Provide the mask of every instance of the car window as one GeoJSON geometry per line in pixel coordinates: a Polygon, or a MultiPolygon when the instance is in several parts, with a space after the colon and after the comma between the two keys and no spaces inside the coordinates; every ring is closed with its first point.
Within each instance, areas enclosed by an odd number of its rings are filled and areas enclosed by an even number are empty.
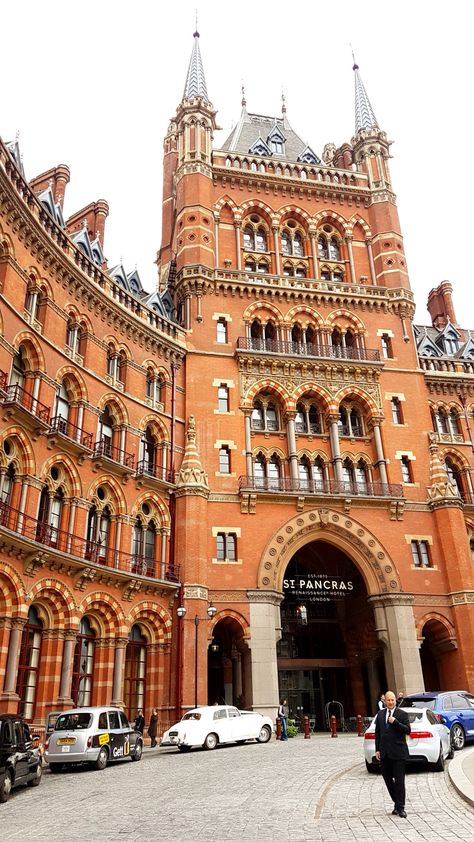
{"type": "Polygon", "coordinates": [[[196,712],[192,712],[185,714],[182,718],[183,722],[185,720],[200,720],[201,718],[201,714],[196,712]]]}
{"type": "Polygon", "coordinates": [[[436,705],[436,698],[427,698],[407,697],[402,700],[399,706],[405,708],[412,708],[412,707],[428,709],[434,709],[436,705]]]}
{"type": "Polygon", "coordinates": [[[426,715],[428,720],[430,724],[439,724],[438,720],[434,714],[431,710],[426,710],[426,715]]]}
{"type": "Polygon", "coordinates": [[[120,728],[120,722],[119,718],[118,711],[109,711],[108,714],[109,724],[109,728],[112,730],[116,730],[120,728]]]}
{"type": "Polygon", "coordinates": [[[15,740],[17,745],[23,745],[24,743],[24,734],[22,724],[21,722],[15,722],[14,728],[15,732],[15,740]]]}
{"type": "Polygon", "coordinates": [[[13,745],[14,741],[14,736],[13,721],[8,720],[3,723],[2,741],[4,745],[13,745]]]}
{"type": "Polygon", "coordinates": [[[442,703],[443,710],[451,710],[453,706],[452,703],[451,698],[450,696],[446,696],[443,700],[443,705],[442,703]]]}
{"type": "Polygon", "coordinates": [[[227,718],[227,713],[226,709],[219,709],[214,712],[213,716],[213,720],[217,720],[225,718],[227,718]]]}
{"type": "Polygon", "coordinates": [[[233,718],[240,717],[240,712],[235,708],[230,708],[228,712],[228,714],[229,718],[233,718]]]}
{"type": "Polygon", "coordinates": [[[84,713],[64,714],[59,716],[56,721],[55,727],[55,731],[76,730],[85,730],[89,728],[92,721],[92,717],[90,713],[84,713]]]}
{"type": "Polygon", "coordinates": [[[124,728],[130,728],[130,726],[127,718],[123,712],[120,712],[119,714],[121,727],[124,728]]]}
{"type": "Polygon", "coordinates": [[[423,717],[423,712],[421,709],[417,711],[413,710],[407,713],[410,722],[412,725],[415,721],[417,723],[421,721],[423,717]]]}
{"type": "Polygon", "coordinates": [[[28,724],[24,722],[22,725],[23,729],[23,733],[25,742],[31,742],[31,737],[28,724]]]}
{"type": "Polygon", "coordinates": [[[99,714],[98,723],[98,728],[102,730],[107,730],[108,728],[107,712],[105,711],[104,711],[99,714]]]}
{"type": "Polygon", "coordinates": [[[474,708],[474,697],[472,694],[466,693],[462,695],[466,698],[466,699],[470,708],[474,708]]]}
{"type": "Polygon", "coordinates": [[[451,694],[452,705],[453,709],[465,709],[469,707],[466,699],[463,695],[459,694],[451,694]]]}

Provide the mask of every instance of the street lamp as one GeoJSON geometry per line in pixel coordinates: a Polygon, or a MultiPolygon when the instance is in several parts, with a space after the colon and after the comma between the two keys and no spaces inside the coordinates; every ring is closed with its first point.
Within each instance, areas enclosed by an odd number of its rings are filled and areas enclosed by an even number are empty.
{"type": "MultiPolygon", "coordinates": [[[[199,616],[195,615],[194,619],[195,633],[194,664],[194,678],[195,700],[195,707],[197,707],[198,683],[198,628],[200,620],[199,616]]],[[[208,607],[207,610],[208,619],[212,620],[217,612],[216,608],[211,602],[208,607]]],[[[186,606],[179,606],[177,609],[177,614],[180,619],[184,619],[187,612],[186,606]]]]}

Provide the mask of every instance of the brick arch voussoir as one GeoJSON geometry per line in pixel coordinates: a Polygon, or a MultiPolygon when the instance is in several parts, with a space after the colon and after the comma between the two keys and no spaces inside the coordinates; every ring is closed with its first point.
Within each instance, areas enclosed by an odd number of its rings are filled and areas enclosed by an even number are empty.
{"type": "Polygon", "coordinates": [[[59,383],[60,383],[67,377],[72,385],[74,393],[73,401],[88,400],[88,390],[84,379],[79,371],[71,366],[67,365],[63,365],[58,371],[54,379],[59,383]]]}
{"type": "Polygon", "coordinates": [[[138,425],[138,429],[145,431],[148,425],[155,428],[159,431],[160,441],[169,441],[170,439],[168,430],[166,426],[160,418],[154,413],[148,413],[147,415],[143,416],[138,425]]]}
{"type": "Polygon", "coordinates": [[[86,495],[89,500],[94,497],[99,486],[106,486],[111,490],[112,502],[115,509],[114,514],[126,514],[127,510],[127,502],[123,491],[118,481],[109,474],[104,473],[93,480],[88,490],[86,495]]]}
{"type": "Polygon", "coordinates": [[[286,313],[284,321],[287,325],[292,323],[299,318],[298,317],[303,315],[308,317],[306,321],[313,321],[320,327],[324,326],[324,321],[320,314],[310,306],[302,304],[298,304],[292,308],[286,313]]]}
{"type": "Polygon", "coordinates": [[[449,637],[455,639],[456,637],[456,630],[454,625],[447,617],[440,613],[435,611],[431,611],[421,616],[417,621],[416,625],[417,639],[420,640],[423,638],[423,628],[430,622],[438,622],[447,630],[449,637]]]}
{"type": "Polygon", "coordinates": [[[270,391],[279,397],[284,402],[284,408],[289,409],[288,405],[291,399],[286,389],[277,382],[268,377],[264,379],[260,380],[249,389],[242,405],[245,408],[252,408],[253,400],[263,391],[270,391]]]}
{"type": "Polygon", "coordinates": [[[358,225],[362,228],[367,239],[372,238],[372,232],[371,228],[367,222],[359,214],[355,214],[351,216],[348,222],[348,231],[352,234],[355,227],[358,225]]]}
{"type": "Polygon", "coordinates": [[[128,424],[128,413],[125,404],[117,394],[113,393],[105,393],[100,398],[98,402],[98,408],[100,412],[104,411],[106,405],[112,405],[116,411],[117,419],[116,418],[118,424],[128,424]]]}
{"type": "Polygon", "coordinates": [[[446,447],[442,448],[439,452],[440,459],[442,463],[449,457],[460,469],[470,468],[470,463],[466,456],[457,451],[454,447],[446,447]]]}
{"type": "Polygon", "coordinates": [[[318,229],[322,222],[327,220],[337,222],[339,226],[341,226],[344,232],[347,233],[349,226],[348,221],[342,216],[334,211],[322,210],[313,216],[311,221],[318,229]]]}
{"type": "Polygon", "coordinates": [[[243,639],[247,640],[251,638],[251,632],[250,627],[245,617],[238,612],[232,609],[224,609],[218,612],[213,619],[210,629],[209,635],[209,639],[211,639],[216,626],[220,622],[226,619],[232,619],[237,622],[242,630],[243,639]]]}
{"type": "Polygon", "coordinates": [[[226,204],[235,214],[239,211],[239,207],[230,196],[224,195],[215,203],[214,208],[216,213],[219,213],[226,204]]]}
{"type": "Polygon", "coordinates": [[[269,302],[258,302],[258,301],[251,304],[243,313],[242,318],[244,322],[250,322],[260,310],[265,310],[274,315],[280,325],[284,323],[284,317],[281,311],[273,304],[269,302]]]}
{"type": "Polygon", "coordinates": [[[63,453],[56,453],[48,458],[43,464],[38,474],[41,479],[47,476],[54,465],[61,465],[64,469],[67,477],[66,488],[68,496],[75,497],[82,497],[82,485],[80,475],[76,466],[70,457],[63,453]]]}
{"type": "Polygon", "coordinates": [[[25,599],[25,587],[23,582],[14,567],[2,559],[0,571],[0,587],[4,596],[6,612],[7,616],[14,617],[27,617],[27,609],[25,599]]]}
{"type": "Polygon", "coordinates": [[[64,583],[59,580],[48,577],[41,580],[35,583],[26,595],[26,598],[29,605],[35,602],[46,603],[49,608],[52,619],[52,628],[69,628],[77,624],[78,619],[75,600],[72,593],[64,583]]]}
{"type": "Polygon", "coordinates": [[[372,398],[363,390],[359,388],[351,386],[347,386],[340,390],[333,398],[333,405],[337,413],[341,402],[348,397],[359,399],[365,406],[371,415],[380,416],[380,409],[372,398]]]}
{"type": "Polygon", "coordinates": [[[158,643],[171,643],[172,627],[172,618],[170,613],[165,609],[148,600],[137,603],[131,610],[127,618],[130,623],[130,629],[135,624],[146,621],[153,629],[155,634],[156,639],[151,642],[158,643]]]}
{"type": "MultiPolygon", "coordinates": [[[[0,442],[4,442],[8,438],[15,438],[18,440],[22,457],[22,463],[19,467],[21,472],[27,473],[31,476],[37,476],[35,453],[32,444],[22,428],[17,425],[4,429],[0,437],[0,442]]],[[[7,462],[12,461],[7,458],[7,462]]]]}
{"type": "Polygon", "coordinates": [[[359,570],[364,580],[369,595],[376,595],[402,592],[400,578],[394,562],[376,536],[359,522],[342,513],[327,509],[319,509],[296,515],[280,527],[269,541],[261,557],[257,575],[257,587],[263,590],[282,592],[282,585],[286,567],[296,551],[308,543],[317,540],[323,540],[339,547],[353,562],[359,570]]]}
{"type": "Polygon", "coordinates": [[[105,637],[127,637],[128,633],[128,625],[122,609],[119,603],[113,597],[106,593],[102,592],[94,592],[87,595],[78,606],[78,611],[81,617],[88,613],[95,617],[102,629],[105,637]]]}
{"type": "Polygon", "coordinates": [[[299,399],[311,391],[322,400],[326,411],[330,411],[332,404],[332,398],[329,392],[317,383],[313,381],[308,381],[303,384],[301,384],[295,389],[291,395],[291,401],[295,406],[299,399]]]}
{"type": "Polygon", "coordinates": [[[358,316],[346,309],[340,308],[340,309],[333,311],[326,317],[325,323],[327,327],[336,326],[337,319],[344,318],[357,328],[358,332],[363,333],[367,332],[365,326],[358,316]]]}
{"type": "Polygon", "coordinates": [[[30,370],[33,371],[40,370],[45,372],[46,368],[44,355],[40,345],[35,336],[30,332],[25,330],[16,335],[12,343],[17,353],[22,345],[25,349],[28,362],[31,367],[30,370]]]}
{"type": "Polygon", "coordinates": [[[140,509],[143,503],[152,504],[156,509],[160,519],[160,525],[163,527],[169,527],[170,523],[170,519],[169,510],[164,501],[155,493],[145,489],[134,502],[130,512],[131,518],[136,518],[140,513],[140,509]]]}
{"type": "Polygon", "coordinates": [[[290,218],[292,214],[304,220],[308,227],[311,223],[312,218],[309,213],[302,208],[297,206],[293,204],[287,204],[277,209],[275,216],[279,226],[286,218],[290,218]]]}

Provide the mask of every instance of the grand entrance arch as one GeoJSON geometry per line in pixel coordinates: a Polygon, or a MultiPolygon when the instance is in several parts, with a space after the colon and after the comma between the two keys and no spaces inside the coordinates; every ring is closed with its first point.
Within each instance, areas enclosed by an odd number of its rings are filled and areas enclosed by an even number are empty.
{"type": "MultiPolygon", "coordinates": [[[[296,515],[279,529],[266,547],[259,566],[257,588],[247,593],[250,602],[253,708],[274,716],[280,689],[285,695],[291,689],[288,685],[290,666],[310,674],[312,669],[332,669],[330,680],[335,691],[344,693],[350,713],[371,713],[375,700],[373,693],[385,679],[390,687],[405,693],[418,691],[424,687],[412,606],[413,596],[403,593],[395,565],[378,539],[360,523],[340,511],[321,509],[296,515]],[[307,631],[304,627],[304,618],[296,612],[302,597],[290,598],[283,581],[299,571],[304,576],[324,576],[334,582],[352,576],[357,596],[350,619],[346,609],[347,595],[330,608],[330,602],[315,602],[312,609],[305,603],[307,631]],[[324,650],[324,639],[330,640],[331,649],[324,650]],[[344,676],[336,678],[336,669],[344,669],[344,676]],[[289,664],[296,654],[299,664],[289,664]],[[357,662],[366,660],[365,667],[359,667],[357,662]],[[360,623],[356,620],[357,600],[360,623]],[[330,626],[335,631],[331,639],[330,626]],[[356,705],[365,709],[354,710],[356,705]]],[[[318,684],[320,675],[306,675],[314,716],[321,716],[321,688],[318,684]]],[[[309,698],[301,696],[304,705],[309,698]]],[[[305,687],[296,691],[303,694],[305,687]]]]}

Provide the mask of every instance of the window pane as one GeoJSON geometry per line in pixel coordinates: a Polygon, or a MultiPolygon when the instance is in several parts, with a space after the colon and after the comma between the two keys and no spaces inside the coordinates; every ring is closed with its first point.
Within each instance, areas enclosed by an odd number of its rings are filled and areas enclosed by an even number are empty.
{"type": "Polygon", "coordinates": [[[236,539],[234,534],[228,534],[227,537],[227,559],[230,561],[236,561],[236,539]]]}

